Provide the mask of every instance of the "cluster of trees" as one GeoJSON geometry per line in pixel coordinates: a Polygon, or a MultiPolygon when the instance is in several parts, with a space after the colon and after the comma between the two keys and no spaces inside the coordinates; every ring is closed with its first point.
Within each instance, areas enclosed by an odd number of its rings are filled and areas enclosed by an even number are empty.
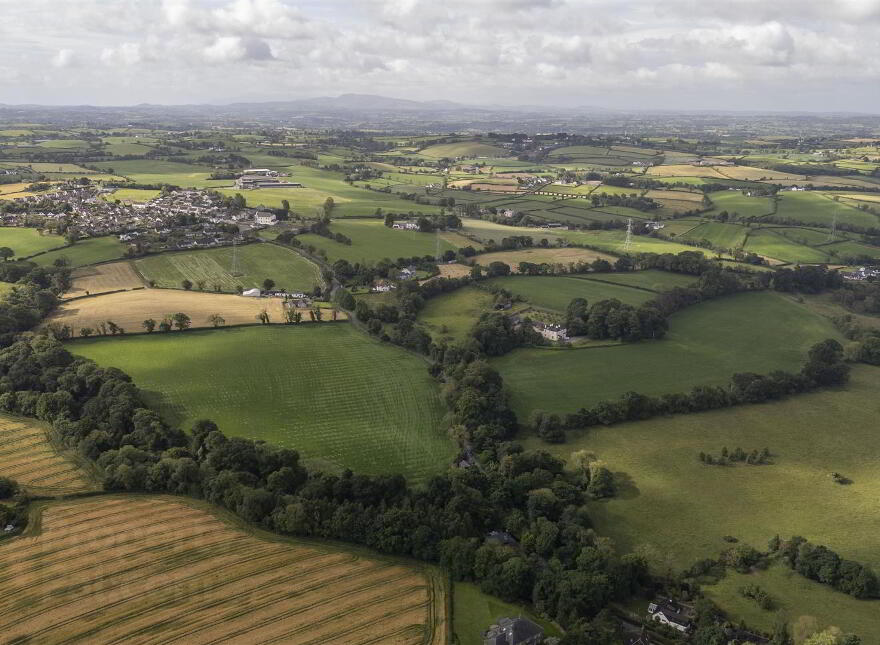
{"type": "Polygon", "coordinates": [[[16,334],[33,328],[58,305],[57,295],[70,288],[70,269],[66,267],[37,267],[34,263],[23,261],[0,263],[0,279],[15,283],[13,289],[6,294],[0,307],[0,345],[11,343],[16,334]]]}
{"type": "Polygon", "coordinates": [[[846,560],[830,549],[821,545],[814,545],[801,536],[796,536],[784,541],[777,536],[770,543],[771,552],[779,555],[783,563],[805,577],[830,586],[837,590],[861,599],[880,597],[880,589],[876,575],[869,567],[854,561],[846,560]]]}
{"type": "Polygon", "coordinates": [[[10,500],[12,504],[0,503],[0,532],[10,525],[15,529],[20,531],[26,526],[28,518],[28,508],[29,498],[20,488],[17,482],[10,478],[0,476],[0,500],[10,500]]]}
{"type": "MultiPolygon", "coordinates": [[[[309,232],[335,241],[341,244],[351,245],[353,241],[347,236],[339,232],[333,233],[329,227],[331,221],[328,214],[309,225],[308,230],[309,232]]],[[[329,207],[332,209],[332,205],[329,207]]],[[[292,236],[290,239],[293,240],[292,236]]]]}
{"type": "Polygon", "coordinates": [[[54,338],[31,335],[0,351],[0,409],[50,422],[64,444],[98,463],[108,490],[161,492],[199,497],[229,509],[248,521],[283,534],[343,540],[362,544],[385,553],[406,555],[444,565],[456,580],[475,580],[483,590],[511,601],[527,601],[568,628],[594,616],[612,600],[623,600],[648,581],[646,562],[635,555],[620,556],[594,533],[582,506],[587,493],[582,478],[565,473],[562,462],[543,452],[527,453],[507,440],[515,428],[515,417],[509,409],[497,373],[474,353],[449,347],[439,364],[455,433],[463,439],[462,459],[472,459],[475,465],[432,478],[421,488],[409,488],[402,476],[333,475],[304,469],[297,452],[242,438],[226,437],[212,421],[198,421],[189,434],[167,425],[158,414],[142,406],[140,392],[125,373],[73,356],[54,338]],[[495,530],[507,531],[518,542],[515,547],[486,539],[495,530]]]}
{"type": "Polygon", "coordinates": [[[771,611],[777,606],[771,595],[758,585],[751,583],[739,588],[739,593],[744,597],[753,600],[762,610],[771,611]]]}
{"type": "Polygon", "coordinates": [[[768,448],[764,448],[759,452],[756,448],[747,454],[742,448],[738,447],[732,451],[728,451],[727,447],[723,447],[720,454],[716,456],[709,453],[699,452],[699,460],[703,463],[709,465],[728,465],[736,463],[745,463],[751,465],[761,465],[771,463],[770,458],[771,454],[768,448]]]}
{"type": "MultiPolygon", "coordinates": [[[[433,232],[439,230],[456,229],[461,226],[461,219],[456,215],[452,213],[442,213],[438,214],[423,215],[421,213],[416,219],[419,232],[433,232]]],[[[384,214],[384,225],[390,228],[401,217],[394,213],[389,213],[384,214]]],[[[403,216],[403,219],[412,219],[407,216],[403,216]]]]}
{"type": "Polygon", "coordinates": [[[850,311],[857,313],[875,314],[880,313],[880,282],[855,282],[853,283],[847,283],[843,289],[837,291],[833,296],[836,301],[850,311]]]}
{"type": "MultiPolygon", "coordinates": [[[[672,393],[655,397],[629,391],[616,400],[602,401],[590,408],[582,408],[576,412],[559,416],[562,429],[575,429],[598,425],[611,425],[619,422],[642,420],[663,415],[684,414],[772,400],[822,387],[845,384],[849,377],[849,365],[844,362],[843,347],[836,340],[828,339],[813,346],[801,371],[795,374],[777,370],[767,375],[748,373],[734,375],[728,387],[712,386],[696,386],[688,393],[672,393]]],[[[551,441],[564,440],[564,433],[557,433],[551,441]]]]}
{"type": "MultiPolygon", "coordinates": [[[[178,312],[173,314],[169,314],[164,317],[158,322],[152,318],[148,318],[141,323],[142,328],[148,333],[152,333],[156,329],[162,332],[170,332],[175,327],[180,331],[190,328],[192,323],[191,318],[188,314],[182,312],[178,312]]],[[[209,319],[215,327],[226,323],[219,314],[213,314],[209,319]]]]}
{"type": "Polygon", "coordinates": [[[631,342],[649,338],[655,339],[662,338],[668,329],[667,319],[658,308],[649,304],[636,307],[622,303],[616,299],[610,299],[599,301],[590,306],[585,298],[575,298],[569,304],[566,310],[565,325],[570,336],[587,336],[592,339],[614,339],[631,342]]]}
{"type": "Polygon", "coordinates": [[[590,195],[590,200],[594,208],[599,208],[607,206],[620,206],[632,208],[640,211],[647,212],[660,208],[661,204],[648,197],[641,196],[635,193],[626,195],[603,193],[598,194],[594,193],[590,195]]]}

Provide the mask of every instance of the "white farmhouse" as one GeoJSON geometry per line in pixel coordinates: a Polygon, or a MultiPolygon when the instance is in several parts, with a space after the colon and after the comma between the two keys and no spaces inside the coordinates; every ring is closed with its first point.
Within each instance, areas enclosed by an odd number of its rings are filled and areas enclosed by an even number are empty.
{"type": "Polygon", "coordinates": [[[256,224],[269,226],[273,225],[277,223],[277,217],[273,213],[264,211],[256,212],[255,219],[256,224]]]}

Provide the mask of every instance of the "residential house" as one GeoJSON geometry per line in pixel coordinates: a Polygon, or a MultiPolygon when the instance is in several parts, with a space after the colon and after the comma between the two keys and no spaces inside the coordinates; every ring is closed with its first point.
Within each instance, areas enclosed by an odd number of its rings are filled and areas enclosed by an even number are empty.
{"type": "Polygon", "coordinates": [[[398,280],[407,280],[414,279],[416,275],[415,269],[411,267],[408,267],[401,270],[398,275],[398,280]]]}
{"type": "Polygon", "coordinates": [[[568,339],[566,327],[556,324],[549,324],[541,322],[535,322],[533,325],[533,329],[539,333],[543,337],[549,340],[555,341],[566,340],[568,339]]]}
{"type": "Polygon", "coordinates": [[[255,220],[256,224],[261,225],[270,226],[276,224],[278,220],[275,214],[270,212],[264,211],[260,211],[255,214],[255,220]]]}
{"type": "Polygon", "coordinates": [[[514,618],[506,617],[500,619],[497,624],[491,626],[483,635],[484,645],[536,645],[542,641],[544,636],[544,629],[529,619],[520,617],[514,618]]]}
{"type": "Polygon", "coordinates": [[[371,289],[372,292],[379,293],[383,293],[388,292],[397,287],[393,284],[382,281],[374,285],[371,289]]]}
{"type": "Polygon", "coordinates": [[[690,630],[692,624],[685,612],[684,606],[669,599],[664,600],[658,600],[649,604],[648,609],[648,617],[655,621],[668,626],[680,632],[685,633],[690,630]]]}

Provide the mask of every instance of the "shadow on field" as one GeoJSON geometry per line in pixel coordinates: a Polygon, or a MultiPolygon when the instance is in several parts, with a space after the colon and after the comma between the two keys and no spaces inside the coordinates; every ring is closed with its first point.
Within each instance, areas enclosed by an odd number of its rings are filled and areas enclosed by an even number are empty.
{"type": "MultiPolygon", "coordinates": [[[[180,404],[176,404],[170,399],[166,393],[157,391],[140,389],[144,403],[151,408],[158,411],[165,422],[172,426],[180,427],[187,416],[185,407],[180,404]]],[[[188,428],[181,428],[187,431],[188,428]]]]}
{"type": "Polygon", "coordinates": [[[626,472],[614,472],[613,475],[615,485],[616,493],[615,497],[621,499],[633,499],[640,496],[641,492],[635,484],[633,479],[626,472]]]}

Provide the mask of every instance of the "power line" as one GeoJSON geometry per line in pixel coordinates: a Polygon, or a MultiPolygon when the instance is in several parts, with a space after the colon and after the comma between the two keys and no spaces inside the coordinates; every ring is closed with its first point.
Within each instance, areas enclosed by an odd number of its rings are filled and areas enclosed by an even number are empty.
{"type": "Polygon", "coordinates": [[[629,250],[631,245],[632,239],[632,218],[628,218],[627,223],[626,237],[624,244],[624,250],[629,250]]]}

